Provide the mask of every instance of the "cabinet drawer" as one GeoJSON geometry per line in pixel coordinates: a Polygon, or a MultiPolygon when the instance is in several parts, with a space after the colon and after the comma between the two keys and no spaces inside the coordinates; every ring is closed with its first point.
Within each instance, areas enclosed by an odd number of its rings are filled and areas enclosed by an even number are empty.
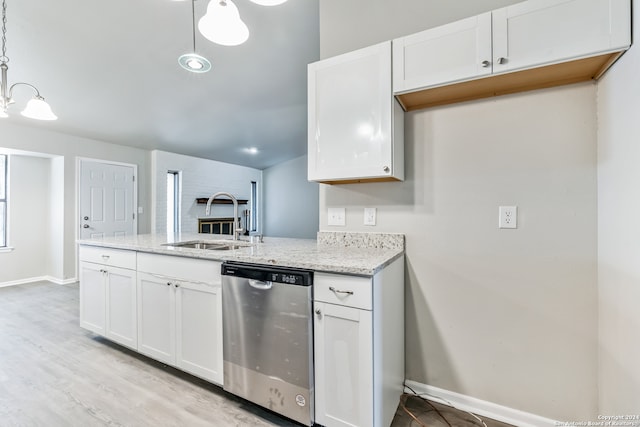
{"type": "Polygon", "coordinates": [[[138,253],[138,271],[145,272],[166,277],[205,283],[216,284],[221,283],[221,263],[217,261],[174,256],[169,256],[145,253],[138,253]]]}
{"type": "Polygon", "coordinates": [[[369,310],[372,310],[372,282],[371,278],[356,277],[332,274],[318,273],[314,273],[314,300],[351,307],[369,310]]]}
{"type": "Polygon", "coordinates": [[[80,246],[79,253],[79,257],[81,261],[84,261],[135,270],[136,268],[136,253],[135,251],[89,246],[80,246]]]}

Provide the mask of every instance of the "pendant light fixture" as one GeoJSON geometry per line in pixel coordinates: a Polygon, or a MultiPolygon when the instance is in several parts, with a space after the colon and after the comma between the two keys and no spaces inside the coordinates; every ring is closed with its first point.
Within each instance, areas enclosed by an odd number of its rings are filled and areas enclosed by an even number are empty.
{"type": "Polygon", "coordinates": [[[32,88],[36,93],[33,99],[30,100],[25,108],[21,113],[24,117],[41,120],[56,120],[57,116],[53,113],[48,103],[46,103],[36,87],[28,83],[19,82],[12,85],[7,89],[8,84],[7,79],[9,58],[6,55],[6,0],[2,0],[2,54],[0,57],[1,80],[0,87],[0,118],[4,118],[8,117],[7,108],[14,103],[13,96],[13,91],[17,86],[22,85],[32,88]]]}
{"type": "Polygon", "coordinates": [[[196,73],[205,73],[211,69],[211,64],[209,60],[200,55],[196,54],[195,18],[195,5],[194,7],[195,0],[191,0],[192,6],[192,25],[193,47],[193,52],[185,54],[179,57],[178,61],[181,67],[188,71],[196,73]]]}
{"type": "Polygon", "coordinates": [[[199,30],[203,36],[212,42],[226,46],[235,46],[243,43],[249,38],[249,29],[240,17],[237,7],[232,0],[211,0],[208,5],[206,14],[199,20],[198,26],[199,30]]]}

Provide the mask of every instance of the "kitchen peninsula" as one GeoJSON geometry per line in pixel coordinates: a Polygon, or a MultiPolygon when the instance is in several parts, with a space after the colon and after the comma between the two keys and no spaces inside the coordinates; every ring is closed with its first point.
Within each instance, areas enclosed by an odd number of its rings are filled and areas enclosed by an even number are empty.
{"type": "Polygon", "coordinates": [[[328,426],[345,424],[371,426],[389,425],[397,406],[404,378],[404,236],[399,234],[319,232],[317,240],[305,239],[265,238],[263,243],[230,240],[228,235],[192,234],[170,235],[151,234],[126,237],[80,240],[80,314],[82,327],[150,357],[222,386],[224,382],[223,364],[221,268],[223,262],[302,269],[313,272],[313,320],[315,398],[309,404],[315,406],[315,423],[328,426]],[[196,241],[226,247],[223,249],[201,249],[170,245],[196,241]]]}

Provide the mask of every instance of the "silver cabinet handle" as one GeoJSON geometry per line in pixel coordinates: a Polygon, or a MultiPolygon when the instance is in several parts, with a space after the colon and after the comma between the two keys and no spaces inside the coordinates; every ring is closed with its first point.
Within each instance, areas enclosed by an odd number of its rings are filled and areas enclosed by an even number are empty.
{"type": "Polygon", "coordinates": [[[507,58],[501,57],[500,56],[497,60],[498,64],[505,64],[507,62],[507,58]]]}
{"type": "Polygon", "coordinates": [[[174,286],[177,288],[181,287],[180,286],[179,282],[178,284],[177,282],[174,286]]]}
{"type": "Polygon", "coordinates": [[[84,229],[91,227],[87,224],[85,224],[84,223],[83,228],[86,228],[84,229]]]}
{"type": "Polygon", "coordinates": [[[171,286],[171,282],[167,282],[167,286],[171,286]]]}
{"type": "Polygon", "coordinates": [[[89,217],[88,216],[84,216],[83,219],[85,220],[89,220],[89,217]]]}
{"type": "Polygon", "coordinates": [[[315,312],[319,319],[323,318],[322,317],[322,313],[320,309],[319,308],[315,310],[315,312]]]}
{"type": "Polygon", "coordinates": [[[107,260],[111,257],[108,255],[102,255],[101,258],[102,256],[103,260],[107,260]]]}
{"type": "Polygon", "coordinates": [[[487,60],[485,60],[481,62],[482,67],[486,68],[490,66],[491,64],[491,62],[487,60]]]}
{"type": "Polygon", "coordinates": [[[349,291],[337,290],[333,287],[328,287],[330,288],[328,289],[337,294],[338,293],[350,295],[353,295],[354,293],[353,291],[349,291]]]}
{"type": "Polygon", "coordinates": [[[383,170],[385,173],[389,173],[390,172],[390,168],[388,166],[384,166],[383,169],[383,170]]]}

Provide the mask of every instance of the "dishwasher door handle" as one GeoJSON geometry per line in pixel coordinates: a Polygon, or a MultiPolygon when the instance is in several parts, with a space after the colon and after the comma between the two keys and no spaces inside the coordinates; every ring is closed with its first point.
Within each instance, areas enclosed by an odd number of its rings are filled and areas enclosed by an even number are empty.
{"type": "Polygon", "coordinates": [[[249,279],[248,282],[250,286],[256,289],[263,290],[267,290],[271,289],[273,285],[273,281],[261,281],[257,280],[249,279]]]}

